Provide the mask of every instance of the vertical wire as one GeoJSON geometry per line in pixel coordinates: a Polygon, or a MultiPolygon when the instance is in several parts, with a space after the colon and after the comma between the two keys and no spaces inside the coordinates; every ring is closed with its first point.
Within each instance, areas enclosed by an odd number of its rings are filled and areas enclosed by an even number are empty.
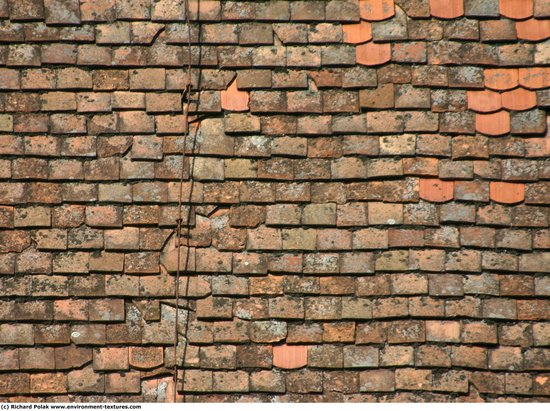
{"type": "MultiPolygon", "coordinates": [[[[185,177],[185,154],[189,132],[189,108],[191,103],[192,83],[191,71],[192,67],[192,55],[189,0],[184,0],[185,16],[185,20],[187,28],[187,47],[188,51],[187,74],[186,83],[182,92],[181,99],[184,111],[183,116],[184,129],[182,145],[182,158],[179,187],[176,235],[176,245],[178,250],[177,257],[177,264],[175,282],[175,303],[176,307],[174,331],[174,388],[173,403],[177,402],[178,382],[178,354],[177,352],[179,336],[178,330],[179,316],[179,305],[180,295],[179,290],[181,271],[181,257],[182,249],[181,244],[182,232],[183,184],[185,177]]],[[[190,183],[186,224],[186,242],[185,253],[186,251],[184,266],[186,272],[188,267],[189,253],[189,240],[188,229],[190,221],[193,180],[192,168],[189,169],[189,179],[190,183]]],[[[190,279],[187,274],[187,279],[185,297],[186,299],[190,279]]],[[[187,344],[187,336],[184,334],[184,344],[187,344]]],[[[198,3],[197,8],[197,19],[200,8],[198,3]]],[[[188,326],[185,326],[185,334],[186,334],[188,326]]],[[[187,350],[183,349],[184,357],[187,350]]],[[[185,364],[185,358],[182,360],[185,364]]],[[[200,4],[200,0],[196,1],[200,4]]]]}

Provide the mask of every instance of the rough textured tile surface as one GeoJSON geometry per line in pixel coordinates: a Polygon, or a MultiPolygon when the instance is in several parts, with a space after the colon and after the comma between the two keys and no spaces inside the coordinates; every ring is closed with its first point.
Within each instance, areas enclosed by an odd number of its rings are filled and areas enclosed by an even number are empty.
{"type": "Polygon", "coordinates": [[[547,402],[550,397],[550,183],[548,113],[550,105],[550,8],[548,0],[314,0],[310,1],[126,0],[0,0],[0,401],[21,402],[303,402],[547,402]]]}

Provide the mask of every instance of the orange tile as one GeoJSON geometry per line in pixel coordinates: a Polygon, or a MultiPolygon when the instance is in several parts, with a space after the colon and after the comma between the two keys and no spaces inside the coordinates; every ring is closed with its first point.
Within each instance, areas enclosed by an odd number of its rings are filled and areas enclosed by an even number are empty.
{"type": "Polygon", "coordinates": [[[248,92],[243,91],[239,91],[237,87],[237,82],[234,80],[227,89],[228,90],[221,91],[221,105],[224,110],[237,111],[244,111],[248,110],[249,104],[249,96],[248,92]]]}
{"type": "Polygon", "coordinates": [[[464,13],[464,9],[463,0],[430,0],[430,12],[432,16],[444,19],[451,19],[462,16],[464,13]]]}
{"type": "Polygon", "coordinates": [[[508,17],[512,19],[525,19],[533,16],[533,0],[499,0],[499,6],[500,14],[504,16],[508,17]]]}
{"type": "Polygon", "coordinates": [[[379,44],[370,42],[370,43],[363,44],[356,47],[356,59],[357,63],[369,66],[379,65],[383,64],[387,62],[391,59],[391,46],[389,43],[385,43],[379,44]]]}
{"type": "Polygon", "coordinates": [[[361,21],[360,23],[354,24],[346,24],[342,26],[344,35],[344,43],[357,44],[364,43],[372,39],[372,28],[370,23],[365,21],[361,21]]]}
{"type": "Polygon", "coordinates": [[[501,95],[496,92],[488,90],[484,90],[480,91],[467,91],[468,108],[475,111],[484,113],[497,111],[502,108],[501,95]]]}
{"type": "Polygon", "coordinates": [[[537,99],[536,92],[530,91],[520,87],[511,91],[504,92],[502,95],[502,106],[507,109],[512,110],[516,110],[518,111],[531,109],[537,105],[537,99]]]}
{"type": "Polygon", "coordinates": [[[494,182],[490,182],[490,196],[493,201],[501,203],[510,204],[518,203],[523,201],[525,196],[525,184],[520,183],[494,182]]]}
{"type": "Polygon", "coordinates": [[[360,15],[362,19],[372,21],[378,21],[387,19],[395,15],[395,11],[394,0],[360,0],[359,3],[360,11],[360,15]]]}
{"type": "Polygon", "coordinates": [[[525,87],[530,89],[534,89],[550,87],[550,67],[534,67],[532,68],[523,68],[519,69],[519,84],[525,87]]]}
{"type": "Polygon", "coordinates": [[[294,369],[303,367],[307,365],[307,346],[283,345],[278,346],[273,346],[273,364],[275,367],[287,369],[294,369]]]}
{"type": "Polygon", "coordinates": [[[546,20],[528,19],[528,20],[517,22],[516,25],[517,34],[519,39],[534,41],[539,41],[544,40],[550,37],[550,20],[546,20]]]}
{"type": "Polygon", "coordinates": [[[495,136],[505,134],[510,132],[510,116],[508,111],[503,110],[498,112],[490,114],[476,114],[475,127],[477,131],[483,134],[495,136]]]}
{"type": "Polygon", "coordinates": [[[434,202],[445,202],[451,200],[454,196],[454,181],[445,181],[438,179],[419,179],[419,194],[421,198],[427,201],[434,202]]]}
{"type": "Polygon", "coordinates": [[[518,83],[518,69],[486,69],[484,72],[485,82],[485,86],[491,89],[498,90],[508,90],[517,87],[518,83]]]}

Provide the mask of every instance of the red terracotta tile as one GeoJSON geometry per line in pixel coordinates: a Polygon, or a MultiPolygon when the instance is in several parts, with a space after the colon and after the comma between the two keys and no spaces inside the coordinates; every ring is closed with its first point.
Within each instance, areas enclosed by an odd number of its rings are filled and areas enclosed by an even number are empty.
{"type": "Polygon", "coordinates": [[[224,110],[237,111],[244,111],[248,110],[249,104],[249,93],[244,91],[239,91],[237,87],[237,82],[233,81],[229,86],[227,90],[221,91],[221,105],[224,110]]]}
{"type": "Polygon", "coordinates": [[[512,110],[518,111],[527,110],[536,106],[537,104],[537,99],[536,92],[527,90],[522,87],[502,93],[502,106],[507,109],[512,110]]]}
{"type": "Polygon", "coordinates": [[[378,44],[370,42],[356,47],[356,59],[357,63],[369,66],[379,65],[383,64],[387,62],[391,59],[391,47],[390,43],[378,44]]]}
{"type": "Polygon", "coordinates": [[[360,0],[359,4],[360,10],[360,15],[362,19],[373,21],[378,21],[390,18],[390,17],[394,16],[395,12],[394,0],[360,0]]]}
{"type": "Polygon", "coordinates": [[[506,17],[519,20],[528,18],[533,16],[533,0],[499,0],[499,6],[500,14],[506,17]]]}
{"type": "Polygon", "coordinates": [[[485,86],[491,89],[498,90],[508,90],[514,88],[518,85],[518,69],[486,69],[484,72],[485,82],[485,86]]]}
{"type": "Polygon", "coordinates": [[[550,37],[550,20],[546,20],[528,19],[528,20],[517,22],[516,25],[517,34],[519,39],[534,41],[539,41],[544,40],[550,37]]]}
{"type": "Polygon", "coordinates": [[[533,67],[531,68],[523,68],[519,69],[519,84],[527,88],[532,89],[536,89],[550,87],[550,67],[533,67]]]}
{"type": "Polygon", "coordinates": [[[438,179],[419,179],[419,194],[422,199],[433,202],[445,202],[453,199],[454,193],[454,181],[445,181],[438,179]]]}
{"type": "Polygon", "coordinates": [[[490,182],[490,196],[493,201],[501,203],[510,204],[518,203],[523,201],[525,197],[525,184],[519,183],[495,182],[490,182]]]}
{"type": "Polygon", "coordinates": [[[307,365],[307,346],[283,345],[278,346],[273,346],[273,366],[286,369],[294,369],[303,367],[307,365]]]}
{"type": "Polygon", "coordinates": [[[464,7],[463,0],[430,0],[430,12],[432,16],[444,19],[451,19],[459,17],[464,14],[464,7]]]}
{"type": "Polygon", "coordinates": [[[352,44],[358,44],[366,42],[372,39],[372,29],[371,24],[365,21],[361,21],[360,23],[354,24],[346,24],[342,26],[343,30],[344,38],[344,42],[352,44]]]}
{"type": "Polygon", "coordinates": [[[498,112],[490,114],[476,114],[475,127],[477,131],[483,134],[490,135],[500,135],[505,134],[510,132],[510,117],[509,112],[503,110],[498,112]]]}
{"type": "Polygon", "coordinates": [[[484,113],[497,111],[501,109],[502,107],[501,95],[496,92],[488,90],[483,90],[481,91],[468,91],[467,94],[468,104],[468,108],[475,111],[484,113]]]}

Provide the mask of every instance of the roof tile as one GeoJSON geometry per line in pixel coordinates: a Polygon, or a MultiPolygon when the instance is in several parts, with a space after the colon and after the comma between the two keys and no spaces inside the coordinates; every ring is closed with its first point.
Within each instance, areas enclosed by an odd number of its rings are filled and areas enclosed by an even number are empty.
{"type": "Polygon", "coordinates": [[[303,367],[307,365],[307,346],[295,345],[285,345],[275,346],[273,348],[273,364],[275,367],[287,369],[294,369],[303,367]]]}
{"type": "Polygon", "coordinates": [[[394,0],[360,0],[359,3],[360,11],[360,15],[362,19],[372,21],[378,21],[387,19],[395,15],[395,9],[394,0]]]}
{"type": "Polygon", "coordinates": [[[517,36],[516,27],[513,20],[505,19],[498,20],[485,20],[479,22],[480,26],[480,39],[483,41],[511,41],[516,40],[517,36]]]}
{"type": "Polygon", "coordinates": [[[485,86],[491,89],[498,90],[507,90],[515,88],[518,84],[518,69],[485,69],[484,72],[485,82],[485,86]]]}
{"type": "Polygon", "coordinates": [[[550,2],[547,0],[534,0],[534,13],[535,17],[550,17],[550,2]]]}
{"type": "Polygon", "coordinates": [[[372,27],[370,23],[365,21],[360,21],[362,22],[351,24],[346,24],[342,26],[344,37],[344,43],[357,44],[364,43],[372,39],[372,27]]]}
{"type": "Polygon", "coordinates": [[[517,34],[519,39],[534,41],[541,41],[546,39],[550,37],[550,20],[527,19],[529,20],[521,21],[516,23],[517,34]]]}
{"type": "Polygon", "coordinates": [[[512,19],[517,19],[519,20],[528,18],[533,15],[533,0],[499,0],[499,9],[502,16],[508,17],[512,19]]]}
{"type": "Polygon", "coordinates": [[[453,19],[464,15],[464,7],[463,0],[430,0],[430,11],[432,16],[444,19],[453,19]]]}
{"type": "Polygon", "coordinates": [[[321,21],[325,20],[325,2],[316,0],[310,1],[306,1],[301,0],[297,1],[290,2],[290,8],[291,20],[298,21],[321,21]]]}
{"type": "Polygon", "coordinates": [[[328,21],[357,21],[360,19],[358,2],[355,0],[328,0],[325,7],[326,19],[328,21]]]}
{"type": "Polygon", "coordinates": [[[538,109],[533,109],[531,110],[511,113],[511,132],[514,134],[544,134],[547,130],[546,112],[538,109]]]}
{"type": "Polygon", "coordinates": [[[496,136],[505,134],[510,132],[510,114],[506,111],[502,110],[496,113],[488,114],[476,114],[476,118],[475,121],[476,125],[475,127],[477,131],[483,134],[496,136]]]}
{"type": "Polygon", "coordinates": [[[226,90],[221,91],[221,105],[224,110],[235,111],[247,111],[249,103],[249,93],[244,91],[240,91],[237,87],[237,82],[233,81],[226,90]]]}
{"type": "Polygon", "coordinates": [[[506,204],[511,204],[518,203],[523,201],[525,197],[525,184],[519,183],[495,182],[490,182],[490,196],[493,201],[506,204]]]}
{"type": "Polygon", "coordinates": [[[502,108],[501,94],[488,90],[484,90],[482,91],[468,91],[467,94],[468,104],[468,108],[475,111],[485,113],[497,111],[502,108]]]}
{"type": "Polygon", "coordinates": [[[356,48],[356,59],[357,63],[369,66],[381,65],[387,62],[391,59],[391,44],[387,43],[383,43],[379,44],[371,42],[370,43],[362,44],[356,48]]]}
{"type": "Polygon", "coordinates": [[[445,181],[437,179],[427,179],[423,178],[419,180],[419,194],[422,199],[432,202],[445,202],[453,199],[454,193],[454,181],[445,181]]]}
{"type": "Polygon", "coordinates": [[[504,92],[502,95],[502,106],[507,109],[519,111],[531,109],[537,105],[537,96],[535,92],[531,91],[525,89],[520,87],[515,89],[511,91],[504,92]]]}
{"type": "Polygon", "coordinates": [[[531,67],[527,68],[519,68],[519,84],[525,87],[530,89],[534,89],[550,87],[550,67],[531,67]]]}

